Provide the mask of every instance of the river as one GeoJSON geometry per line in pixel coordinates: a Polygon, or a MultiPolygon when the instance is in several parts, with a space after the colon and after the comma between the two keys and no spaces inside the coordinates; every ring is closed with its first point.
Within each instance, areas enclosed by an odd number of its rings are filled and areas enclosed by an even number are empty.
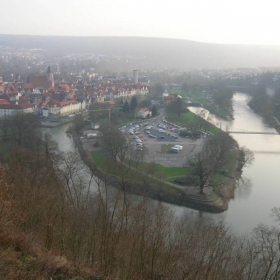
{"type": "MultiPolygon", "coordinates": [[[[244,168],[242,176],[244,181],[236,188],[234,197],[229,204],[229,208],[226,212],[219,214],[212,214],[187,208],[170,205],[176,216],[180,216],[189,219],[199,220],[205,222],[210,220],[223,221],[238,234],[249,234],[254,227],[261,223],[272,226],[273,222],[270,216],[270,212],[273,207],[280,207],[280,168],[280,136],[259,134],[232,134],[232,137],[236,139],[240,146],[244,146],[254,152],[255,159],[253,165],[244,168]]],[[[213,122],[218,126],[225,130],[234,131],[243,131],[270,132],[275,130],[269,127],[263,122],[262,118],[255,114],[247,105],[249,96],[242,93],[236,93],[233,98],[234,120],[229,121],[213,118],[213,122]]],[[[44,129],[52,134],[54,139],[58,142],[60,150],[66,151],[75,149],[72,141],[65,133],[70,124],[67,124],[62,126],[49,129],[44,129]]],[[[196,107],[192,110],[199,110],[196,107]]]]}

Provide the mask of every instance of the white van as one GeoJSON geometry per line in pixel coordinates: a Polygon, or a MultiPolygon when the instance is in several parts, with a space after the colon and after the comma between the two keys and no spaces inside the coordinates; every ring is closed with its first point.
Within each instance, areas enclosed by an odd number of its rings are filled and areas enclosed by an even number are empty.
{"type": "Polygon", "coordinates": [[[181,151],[183,150],[183,146],[179,145],[174,145],[174,148],[176,148],[181,151]]]}

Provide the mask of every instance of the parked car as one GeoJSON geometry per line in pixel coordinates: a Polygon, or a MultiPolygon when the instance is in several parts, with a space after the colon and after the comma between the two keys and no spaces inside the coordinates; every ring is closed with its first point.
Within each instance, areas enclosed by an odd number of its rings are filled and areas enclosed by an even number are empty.
{"type": "Polygon", "coordinates": [[[178,153],[179,151],[180,150],[174,147],[171,147],[169,151],[173,153],[178,153]]]}
{"type": "Polygon", "coordinates": [[[157,138],[157,136],[151,134],[147,135],[151,138],[157,138]]]}
{"type": "Polygon", "coordinates": [[[174,145],[174,148],[179,149],[181,152],[183,150],[183,146],[179,145],[174,145]]]}

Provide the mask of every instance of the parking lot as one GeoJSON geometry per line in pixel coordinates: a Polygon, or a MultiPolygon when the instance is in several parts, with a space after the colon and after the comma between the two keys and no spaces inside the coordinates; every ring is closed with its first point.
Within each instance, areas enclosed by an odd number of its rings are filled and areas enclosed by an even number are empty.
{"type": "Polygon", "coordinates": [[[199,152],[201,150],[203,143],[203,138],[193,140],[188,138],[182,137],[176,132],[173,130],[176,128],[165,124],[161,121],[157,121],[153,120],[148,123],[130,125],[126,127],[124,132],[132,139],[136,136],[143,138],[142,144],[147,150],[147,154],[144,160],[147,162],[155,162],[169,167],[174,166],[184,166],[188,159],[193,157],[195,153],[199,152]],[[175,153],[174,152],[170,152],[170,148],[175,145],[180,145],[183,147],[182,150],[175,153]],[[149,133],[146,132],[146,128],[152,126],[149,130],[149,133]]]}

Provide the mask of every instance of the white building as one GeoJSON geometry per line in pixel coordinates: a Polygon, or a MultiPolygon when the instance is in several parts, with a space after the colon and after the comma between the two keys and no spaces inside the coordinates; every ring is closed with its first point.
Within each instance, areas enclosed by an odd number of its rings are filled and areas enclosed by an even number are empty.
{"type": "Polygon", "coordinates": [[[17,104],[0,104],[0,118],[3,118],[17,114],[26,113],[33,113],[34,111],[33,106],[34,105],[26,103],[28,104],[15,105],[17,104]]]}
{"type": "Polygon", "coordinates": [[[81,109],[81,103],[75,100],[67,100],[60,102],[60,114],[61,116],[65,116],[70,114],[79,112],[81,109]]]}
{"type": "Polygon", "coordinates": [[[149,109],[147,108],[136,108],[135,111],[135,116],[138,118],[143,118],[143,119],[148,117],[151,116],[151,113],[149,109]]]}

